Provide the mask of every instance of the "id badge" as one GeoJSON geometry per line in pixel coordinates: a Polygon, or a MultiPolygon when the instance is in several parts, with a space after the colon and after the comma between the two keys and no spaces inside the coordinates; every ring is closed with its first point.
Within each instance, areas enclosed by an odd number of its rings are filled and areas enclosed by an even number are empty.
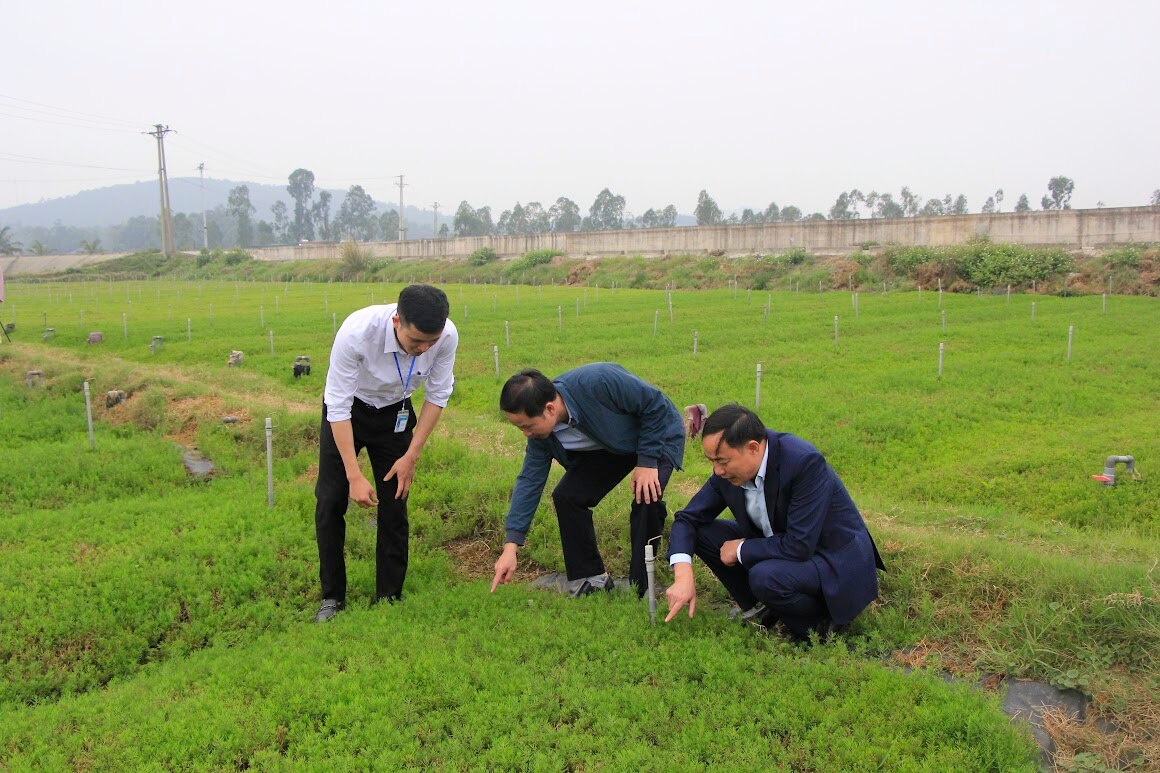
{"type": "Polygon", "coordinates": [[[405,432],[410,418],[410,412],[408,408],[403,408],[397,415],[394,430],[395,433],[400,433],[405,432]]]}

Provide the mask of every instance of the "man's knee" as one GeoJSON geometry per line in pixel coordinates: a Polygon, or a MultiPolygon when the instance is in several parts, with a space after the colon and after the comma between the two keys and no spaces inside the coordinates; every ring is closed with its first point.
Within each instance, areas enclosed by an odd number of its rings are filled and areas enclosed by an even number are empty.
{"type": "Polygon", "coordinates": [[[770,561],[762,561],[748,571],[748,578],[751,590],[756,597],[767,604],[774,604],[797,597],[802,594],[811,595],[810,590],[806,588],[802,588],[796,577],[784,566],[784,562],[770,561]]]}
{"type": "Polygon", "coordinates": [[[582,492],[574,488],[561,483],[555,487],[551,495],[553,503],[557,512],[588,508],[586,498],[582,492]]]}

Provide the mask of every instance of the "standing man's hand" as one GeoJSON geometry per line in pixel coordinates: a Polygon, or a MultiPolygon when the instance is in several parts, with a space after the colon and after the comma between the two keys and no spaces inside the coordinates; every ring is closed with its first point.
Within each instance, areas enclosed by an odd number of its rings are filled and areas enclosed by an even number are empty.
{"type": "Polygon", "coordinates": [[[636,503],[650,504],[661,499],[662,492],[657,468],[643,467],[638,466],[633,471],[631,478],[631,485],[636,503]]]}
{"type": "Polygon", "coordinates": [[[397,481],[397,491],[394,499],[403,499],[407,497],[413,480],[418,457],[408,452],[399,458],[383,478],[384,482],[388,481],[394,476],[397,481]]]}
{"type": "Polygon", "coordinates": [[[357,475],[349,479],[349,497],[357,504],[361,507],[366,508],[378,505],[377,497],[375,488],[360,471],[357,475]]]}
{"type": "Polygon", "coordinates": [[[666,591],[666,600],[670,610],[664,622],[669,623],[687,604],[689,619],[693,617],[695,609],[696,591],[692,567],[690,563],[678,563],[673,566],[674,576],[674,581],[666,591]]]}
{"type": "Polygon", "coordinates": [[[508,584],[511,580],[518,565],[516,554],[517,550],[517,544],[509,542],[504,545],[503,552],[500,557],[496,562],[494,568],[495,572],[493,582],[490,591],[493,593],[500,584],[508,584]]]}

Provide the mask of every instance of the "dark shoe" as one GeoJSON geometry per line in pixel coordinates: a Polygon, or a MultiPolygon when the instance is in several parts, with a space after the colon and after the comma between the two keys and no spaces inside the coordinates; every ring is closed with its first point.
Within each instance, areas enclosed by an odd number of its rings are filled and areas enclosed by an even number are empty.
{"type": "Polygon", "coordinates": [[[371,603],[371,606],[375,606],[381,603],[385,603],[389,605],[393,605],[401,601],[401,596],[387,595],[376,597],[376,599],[371,603]]]}
{"type": "Polygon", "coordinates": [[[333,599],[324,599],[314,619],[314,623],[320,623],[328,621],[345,608],[344,602],[333,599]]]}
{"type": "Polygon", "coordinates": [[[819,642],[825,642],[831,638],[844,634],[848,628],[848,625],[837,625],[833,620],[826,618],[815,628],[819,642]]]}
{"type": "Polygon", "coordinates": [[[601,590],[610,591],[614,589],[614,582],[610,575],[606,573],[601,575],[586,578],[570,583],[571,588],[568,594],[573,598],[578,598],[589,595],[601,590]]]}
{"type": "Polygon", "coordinates": [[[742,625],[747,625],[757,627],[765,627],[764,621],[768,611],[760,601],[748,610],[739,610],[735,616],[742,625]]]}

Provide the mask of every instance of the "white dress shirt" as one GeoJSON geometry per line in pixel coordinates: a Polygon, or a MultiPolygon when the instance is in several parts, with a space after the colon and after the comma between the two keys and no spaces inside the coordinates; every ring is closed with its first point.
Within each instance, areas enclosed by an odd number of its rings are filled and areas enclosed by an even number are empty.
{"type": "Polygon", "coordinates": [[[453,370],[458,340],[457,328],[449,318],[440,338],[429,350],[414,358],[401,348],[396,337],[392,320],[396,315],[397,304],[369,306],[354,312],[341,324],[334,340],[324,394],[328,422],[348,421],[354,397],[379,409],[397,403],[425,385],[425,401],[444,408],[453,390],[454,379],[453,370]],[[410,371],[410,381],[404,394],[404,387],[410,371]]]}

